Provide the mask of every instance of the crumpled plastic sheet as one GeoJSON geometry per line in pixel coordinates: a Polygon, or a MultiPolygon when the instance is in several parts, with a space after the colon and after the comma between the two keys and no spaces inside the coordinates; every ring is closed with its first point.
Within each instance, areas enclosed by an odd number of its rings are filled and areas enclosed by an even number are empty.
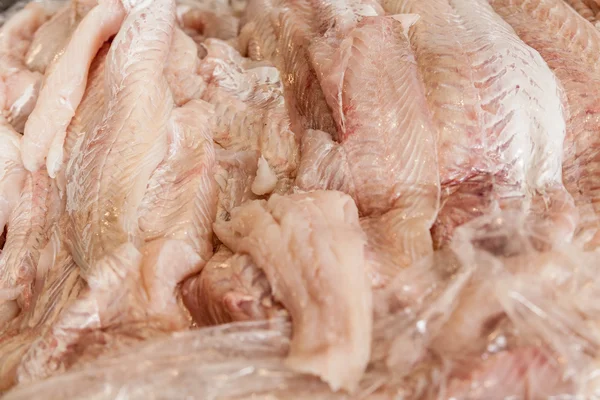
{"type": "Polygon", "coordinates": [[[284,365],[291,332],[290,323],[282,318],[270,321],[237,323],[177,333],[130,349],[126,354],[94,362],[79,369],[29,385],[18,386],[4,396],[6,400],[35,398],[42,392],[48,398],[91,399],[374,399],[536,399],[547,398],[583,400],[600,398],[600,304],[600,280],[597,273],[599,253],[584,252],[568,244],[551,247],[535,234],[545,228],[518,214],[505,213],[478,219],[458,229],[451,246],[401,272],[390,286],[376,293],[372,359],[358,392],[352,395],[332,392],[316,378],[290,371],[284,365]]]}

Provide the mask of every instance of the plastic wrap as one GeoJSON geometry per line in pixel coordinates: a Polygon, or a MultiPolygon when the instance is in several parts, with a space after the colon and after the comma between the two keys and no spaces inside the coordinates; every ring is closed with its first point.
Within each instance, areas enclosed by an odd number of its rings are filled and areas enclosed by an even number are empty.
{"type": "Polygon", "coordinates": [[[599,254],[583,252],[568,245],[551,249],[538,239],[539,227],[519,215],[504,214],[477,219],[459,229],[451,246],[405,270],[386,288],[377,292],[371,362],[356,394],[333,393],[316,378],[292,372],[285,367],[284,360],[288,350],[291,327],[284,319],[230,324],[178,333],[128,349],[124,354],[85,364],[78,369],[31,385],[17,386],[4,399],[25,399],[44,392],[48,398],[142,399],[200,398],[205,399],[437,399],[570,398],[591,399],[598,395],[599,307],[594,300],[600,292],[595,263],[599,254]]]}

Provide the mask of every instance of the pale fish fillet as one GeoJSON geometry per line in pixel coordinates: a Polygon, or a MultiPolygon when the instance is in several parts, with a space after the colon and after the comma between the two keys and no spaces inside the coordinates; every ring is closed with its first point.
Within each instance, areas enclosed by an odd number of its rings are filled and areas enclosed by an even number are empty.
{"type": "Polygon", "coordinates": [[[49,16],[47,12],[40,3],[30,3],[6,22],[0,30],[0,95],[2,111],[8,122],[12,124],[18,132],[22,132],[26,120],[35,105],[42,77],[39,73],[30,71],[25,67],[24,59],[36,32],[49,16]]]}
{"type": "Polygon", "coordinates": [[[533,1],[511,0],[494,0],[489,3],[515,30],[522,40],[537,50],[542,55],[561,83],[565,91],[568,101],[567,135],[564,146],[563,178],[566,187],[575,200],[575,204],[580,214],[580,219],[576,234],[576,240],[585,243],[591,248],[596,248],[600,243],[600,137],[596,134],[600,128],[600,109],[598,105],[600,101],[600,33],[596,29],[562,1],[556,0],[539,0],[533,1]]]}
{"type": "Polygon", "coordinates": [[[0,258],[0,289],[19,289],[12,299],[4,299],[4,301],[14,301],[21,310],[26,310],[30,307],[37,266],[41,250],[46,244],[49,239],[50,228],[58,219],[60,208],[57,189],[54,183],[43,169],[35,173],[27,173],[21,194],[8,222],[7,239],[0,258]]]}
{"type": "Polygon", "coordinates": [[[595,5],[591,4],[590,5],[590,1],[582,0],[563,0],[568,4],[583,17],[587,20],[593,23],[596,22],[596,15],[598,11],[595,12],[592,7],[595,5]]]}
{"type": "Polygon", "coordinates": [[[67,129],[64,146],[65,161],[68,165],[74,154],[73,153],[79,151],[77,142],[80,146],[85,134],[90,134],[101,121],[104,114],[106,105],[104,81],[106,61],[110,47],[109,43],[105,43],[99,50],[90,67],[85,91],[81,101],[67,129]]]}
{"type": "Polygon", "coordinates": [[[198,74],[200,60],[198,56],[198,52],[195,41],[180,29],[178,27],[174,32],[169,55],[165,69],[165,76],[169,84],[176,105],[181,106],[189,101],[200,97],[206,85],[203,79],[198,74]]]}
{"type": "Polygon", "coordinates": [[[218,186],[218,195],[216,221],[228,221],[231,216],[231,211],[245,202],[258,198],[251,190],[252,185],[257,171],[257,165],[259,157],[257,151],[232,151],[217,149],[216,153],[218,165],[215,172],[215,180],[218,186]]]}
{"type": "Polygon", "coordinates": [[[354,390],[363,373],[369,359],[372,322],[372,294],[364,250],[366,244],[364,234],[360,228],[357,209],[350,197],[340,192],[332,191],[317,191],[312,193],[283,196],[273,194],[268,201],[258,200],[246,203],[232,212],[231,221],[218,221],[214,227],[215,233],[226,246],[237,253],[250,255],[258,267],[264,271],[271,286],[274,298],[282,303],[292,317],[294,333],[287,363],[294,370],[318,375],[335,390],[341,389],[354,390]]]}
{"type": "Polygon", "coordinates": [[[61,55],[79,21],[73,7],[73,3],[70,2],[64,6],[36,31],[30,46],[24,58],[25,64],[30,70],[39,72],[43,74],[51,63],[61,55]]]}
{"type": "Polygon", "coordinates": [[[270,285],[264,272],[256,266],[249,255],[234,254],[223,245],[215,253],[199,274],[187,279],[182,286],[182,299],[198,326],[206,326],[241,321],[259,320],[273,318],[287,314],[281,305],[273,299],[270,285]]]}
{"type": "Polygon", "coordinates": [[[67,182],[67,211],[71,219],[69,235],[73,257],[85,276],[99,259],[129,240],[140,246],[138,219],[138,211],[151,175],[167,153],[167,125],[173,106],[170,90],[163,74],[175,23],[174,4],[172,0],[162,0],[141,4],[130,11],[119,33],[112,42],[106,62],[105,84],[107,103],[101,122],[91,131],[86,132],[79,147],[66,172],[67,182]]]}
{"type": "Polygon", "coordinates": [[[200,262],[196,252],[179,240],[157,240],[145,246],[140,253],[132,243],[125,243],[98,262],[94,275],[87,277],[88,287],[64,309],[53,324],[27,350],[17,371],[19,383],[28,382],[62,372],[79,362],[88,362],[104,354],[125,349],[136,342],[187,327],[188,323],[186,315],[180,305],[175,294],[179,282],[185,278],[190,266],[200,262]]]}
{"type": "Polygon", "coordinates": [[[118,32],[125,14],[122,6],[118,0],[103,0],[93,10],[88,13],[74,31],[63,53],[49,69],[35,107],[26,123],[22,144],[24,166],[30,171],[37,171],[45,162],[50,176],[55,177],[63,161],[63,147],[67,128],[84,94],[89,68],[96,54],[105,41],[118,32]]]}
{"type": "Polygon", "coordinates": [[[356,27],[346,32],[331,31],[326,38],[313,44],[311,50],[312,64],[317,65],[322,87],[338,126],[339,143],[335,143],[322,132],[309,132],[303,140],[303,160],[298,175],[297,183],[300,189],[309,190],[324,188],[343,190],[354,198],[363,219],[363,226],[369,233],[370,252],[374,257],[374,268],[381,282],[393,277],[399,269],[433,251],[429,230],[437,213],[439,190],[434,129],[426,102],[425,91],[416,67],[413,54],[404,32],[415,19],[409,16],[401,22],[392,17],[364,17],[356,27]]]}
{"type": "Polygon", "coordinates": [[[18,202],[25,179],[26,173],[21,161],[20,142],[20,135],[5,121],[0,121],[0,230],[3,231],[6,226],[13,209],[18,202]]]}
{"type": "MultiPolygon", "coordinates": [[[[184,241],[193,248],[204,263],[211,257],[213,251],[212,238],[212,224],[216,217],[217,185],[214,178],[216,164],[212,138],[214,110],[211,105],[200,100],[193,100],[181,107],[173,110],[168,126],[169,148],[167,155],[151,176],[147,186],[146,193],[140,207],[139,229],[145,242],[165,237],[184,241]]],[[[194,265],[196,271],[204,265],[194,265]]]]}
{"type": "Polygon", "coordinates": [[[549,232],[558,239],[569,240],[575,227],[577,216],[570,197],[562,185],[561,173],[562,149],[566,130],[562,91],[556,79],[539,53],[518,39],[514,31],[497,15],[485,0],[435,0],[427,2],[412,0],[386,0],[383,5],[389,13],[416,13],[421,17],[411,29],[410,36],[418,65],[427,89],[429,106],[432,111],[437,132],[438,157],[442,190],[442,207],[433,230],[436,246],[446,244],[457,226],[473,218],[499,208],[523,209],[557,222],[557,232],[549,232]]]}
{"type": "Polygon", "coordinates": [[[292,1],[288,2],[281,0],[251,0],[248,4],[244,19],[246,23],[242,30],[240,47],[255,60],[270,60],[281,71],[286,103],[291,120],[292,128],[295,132],[302,132],[306,129],[319,129],[334,135],[336,131],[334,122],[312,65],[309,61],[308,48],[313,39],[319,37],[318,26],[324,23],[317,10],[308,0],[292,1]]]}
{"type": "Polygon", "coordinates": [[[255,63],[241,57],[237,51],[221,41],[210,39],[206,44],[208,55],[203,61],[203,75],[209,84],[202,98],[215,105],[216,125],[214,140],[223,149],[235,151],[259,151],[277,177],[276,192],[285,193],[295,178],[299,155],[298,140],[291,126],[283,95],[283,86],[279,72],[276,68],[265,63],[255,63]]]}

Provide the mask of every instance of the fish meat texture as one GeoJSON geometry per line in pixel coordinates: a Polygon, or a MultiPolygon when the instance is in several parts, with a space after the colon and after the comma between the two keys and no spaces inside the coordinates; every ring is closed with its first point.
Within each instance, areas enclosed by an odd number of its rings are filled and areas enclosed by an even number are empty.
{"type": "Polygon", "coordinates": [[[237,151],[225,150],[217,148],[216,155],[218,164],[215,173],[215,180],[218,187],[216,221],[227,221],[230,219],[232,210],[249,200],[253,200],[258,198],[251,190],[256,175],[259,157],[257,151],[237,151]]]}
{"type": "Polygon", "coordinates": [[[25,354],[17,370],[18,383],[29,382],[62,372],[78,363],[84,363],[115,351],[122,351],[132,344],[170,331],[184,328],[188,324],[186,316],[179,306],[174,294],[178,282],[182,280],[188,266],[200,261],[193,250],[178,240],[158,240],[147,245],[141,252],[131,243],[125,243],[102,259],[93,276],[85,277],[88,285],[75,300],[68,304],[53,323],[34,341],[25,354]],[[172,265],[185,265],[180,271],[172,265]]]}
{"type": "MultiPolygon", "coordinates": [[[[110,47],[110,43],[105,43],[99,50],[90,67],[87,80],[86,88],[81,101],[67,129],[64,146],[65,161],[67,166],[75,152],[78,152],[84,136],[91,133],[96,126],[100,123],[104,114],[106,105],[104,80],[106,61],[110,47]]],[[[60,171],[64,173],[64,169],[60,171]]]]}
{"type": "Polygon", "coordinates": [[[410,16],[401,22],[393,17],[370,17],[366,16],[354,28],[351,23],[347,31],[331,31],[323,40],[315,42],[311,48],[313,64],[319,66],[318,71],[325,96],[333,112],[338,129],[338,143],[324,132],[310,131],[302,138],[302,159],[296,183],[301,190],[330,189],[341,190],[353,197],[363,219],[362,223],[368,234],[374,268],[379,281],[385,282],[396,274],[399,269],[432,252],[433,248],[429,231],[435,219],[438,206],[439,186],[437,164],[434,127],[426,102],[424,88],[416,67],[410,45],[404,33],[412,21],[410,16]]]}
{"type": "Polygon", "coordinates": [[[318,26],[323,20],[309,0],[289,2],[278,0],[250,0],[244,16],[245,24],[241,29],[240,46],[253,60],[269,60],[278,68],[283,78],[285,101],[289,114],[293,131],[300,133],[307,129],[315,129],[324,131],[334,135],[336,131],[331,111],[326,102],[314,69],[309,60],[308,47],[314,38],[319,37],[318,26]]]}
{"type": "Polygon", "coordinates": [[[335,391],[342,388],[352,391],[360,379],[369,360],[372,319],[372,294],[364,252],[365,238],[359,224],[357,208],[350,197],[340,192],[330,191],[317,191],[312,193],[283,196],[273,194],[268,201],[260,200],[249,202],[234,210],[229,221],[218,221],[214,226],[215,235],[232,251],[250,255],[258,267],[263,270],[271,287],[274,298],[282,303],[289,313],[294,325],[294,334],[286,364],[294,370],[319,375],[335,391]]]}
{"type": "MultiPolygon", "coordinates": [[[[18,309],[24,311],[30,307],[33,293],[33,289],[40,252],[49,239],[50,228],[56,223],[59,215],[59,207],[58,192],[56,186],[44,170],[34,173],[27,173],[19,199],[9,218],[6,242],[0,257],[0,290],[12,290],[13,294],[0,299],[3,308],[10,304],[17,305],[18,309]]],[[[1,315],[3,324],[9,321],[15,314],[7,318],[1,315]]]]}
{"type": "Polygon", "coordinates": [[[2,333],[2,338],[0,342],[0,391],[7,389],[17,383],[17,370],[22,358],[33,342],[41,336],[59,316],[62,309],[68,304],[76,299],[85,286],[85,281],[80,278],[78,268],[64,247],[50,253],[54,261],[45,275],[35,283],[39,288],[32,307],[26,312],[19,315],[2,333]]]}
{"type": "Polygon", "coordinates": [[[61,55],[79,21],[75,12],[73,2],[68,2],[36,31],[24,59],[26,67],[31,70],[44,74],[49,65],[61,55]]]}
{"type": "Polygon", "coordinates": [[[239,19],[233,14],[233,10],[228,5],[224,6],[216,2],[180,2],[177,8],[178,20],[183,29],[192,36],[198,36],[204,39],[209,38],[215,38],[225,40],[236,38],[239,30],[239,19]]]}
{"type": "MultiPolygon", "coordinates": [[[[200,100],[192,100],[181,107],[173,110],[168,126],[169,144],[168,154],[151,176],[147,186],[146,193],[139,209],[139,228],[142,236],[146,242],[166,237],[186,241],[205,263],[212,255],[213,250],[212,239],[212,224],[215,220],[217,195],[217,184],[214,178],[216,163],[212,139],[214,110],[211,105],[200,100]]],[[[194,267],[201,268],[202,264],[194,267]]]]}
{"type": "Polygon", "coordinates": [[[173,102],[167,81],[163,74],[175,25],[174,4],[169,0],[162,0],[147,4],[141,3],[130,11],[121,29],[111,45],[106,61],[105,85],[107,102],[101,122],[91,132],[86,132],[76,154],[66,170],[67,192],[67,211],[71,220],[68,236],[73,257],[85,277],[103,256],[127,242],[132,240],[138,247],[142,244],[139,236],[138,211],[143,199],[150,176],[167,154],[167,126],[173,107],[173,102]],[[139,26],[138,22],[141,17],[148,22],[139,26]],[[130,59],[144,60],[131,64],[130,59]]]}
{"type": "Polygon", "coordinates": [[[20,135],[14,130],[12,126],[0,118],[0,230],[4,231],[10,216],[19,199],[26,175],[26,172],[22,164],[20,148],[20,135]]]}
{"type": "Polygon", "coordinates": [[[174,33],[167,63],[165,69],[165,76],[170,86],[174,101],[177,106],[181,106],[191,100],[200,98],[206,86],[204,81],[199,74],[199,65],[200,61],[198,57],[196,43],[185,33],[180,29],[176,28],[174,33]]]}
{"type": "Polygon", "coordinates": [[[563,1],[543,0],[532,2],[516,0],[512,1],[494,0],[490,3],[496,12],[512,26],[523,41],[537,50],[546,61],[564,88],[568,102],[567,134],[564,145],[563,179],[565,186],[574,199],[580,218],[575,235],[577,241],[581,242],[591,249],[596,248],[600,242],[600,208],[598,185],[600,178],[598,171],[600,140],[596,132],[600,127],[600,110],[597,106],[599,97],[595,88],[600,86],[600,33],[563,1]],[[556,35],[556,29],[563,29],[561,35],[556,35]]]}
{"type": "Polygon", "coordinates": [[[0,29],[0,101],[4,117],[17,131],[22,132],[27,118],[35,105],[42,77],[40,73],[29,71],[25,65],[25,56],[30,46],[36,32],[49,16],[46,10],[40,3],[30,3],[6,22],[0,29]]]}
{"type": "Polygon", "coordinates": [[[243,254],[234,254],[223,245],[215,253],[199,274],[187,279],[182,286],[182,298],[194,321],[199,326],[207,326],[240,321],[247,321],[269,319],[287,315],[286,311],[281,304],[274,300],[270,285],[264,272],[256,266],[249,255],[243,254]]]}
{"type": "Polygon", "coordinates": [[[39,94],[37,102],[26,123],[22,145],[24,166],[30,171],[36,171],[45,164],[49,175],[54,178],[58,172],[63,162],[63,147],[67,128],[83,96],[90,65],[101,46],[112,36],[118,32],[125,15],[122,5],[116,0],[103,0],[93,10],[88,13],[74,31],[68,44],[60,58],[50,67],[39,94]]]}
{"type": "Polygon", "coordinates": [[[442,192],[442,206],[433,230],[435,243],[439,247],[448,242],[457,226],[495,209],[522,208],[556,221],[558,231],[555,235],[567,241],[574,230],[577,216],[571,199],[562,185],[562,148],[566,132],[562,89],[540,54],[520,41],[514,31],[496,14],[486,1],[438,0],[426,2],[410,0],[387,0],[383,5],[389,13],[415,13],[421,18],[411,27],[410,38],[425,85],[437,132],[438,159],[442,192]]]}
{"type": "Polygon", "coordinates": [[[600,5],[597,1],[593,0],[563,0],[568,4],[584,18],[589,21],[598,29],[600,29],[600,23],[598,22],[600,15],[600,5]]]}
{"type": "Polygon", "coordinates": [[[237,151],[259,151],[261,156],[267,161],[268,166],[277,177],[277,182],[273,191],[280,193],[287,192],[295,177],[299,156],[299,142],[292,128],[283,95],[283,85],[278,71],[275,67],[261,63],[255,63],[241,57],[237,51],[222,41],[211,39],[206,42],[207,56],[203,61],[202,74],[208,85],[202,98],[215,106],[216,128],[213,139],[217,145],[226,150],[237,151]]]}

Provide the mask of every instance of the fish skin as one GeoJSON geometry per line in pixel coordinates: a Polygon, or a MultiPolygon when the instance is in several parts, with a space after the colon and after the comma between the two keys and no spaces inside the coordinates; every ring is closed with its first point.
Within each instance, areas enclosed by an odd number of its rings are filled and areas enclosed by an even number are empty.
{"type": "Polygon", "coordinates": [[[262,320],[287,315],[287,311],[277,302],[272,298],[271,287],[263,271],[259,269],[248,255],[233,254],[226,246],[221,246],[198,275],[189,278],[182,284],[182,300],[190,312],[195,323],[200,327],[240,321],[262,320]]]}
{"type": "Polygon", "coordinates": [[[600,140],[596,133],[600,126],[600,111],[598,107],[600,82],[600,32],[564,2],[551,0],[522,1],[518,0],[493,0],[489,2],[494,10],[512,26],[523,41],[538,51],[546,61],[562,85],[566,94],[568,107],[567,130],[563,154],[563,179],[565,186],[574,199],[580,218],[575,234],[575,240],[590,249],[596,248],[600,243],[600,206],[598,189],[600,153],[600,140]],[[562,29],[561,35],[554,34],[558,29],[562,29]]]}
{"type": "Polygon", "coordinates": [[[108,100],[102,120],[93,131],[86,132],[77,153],[66,172],[67,182],[67,209],[71,222],[68,236],[73,256],[85,277],[98,259],[129,240],[140,246],[138,211],[151,175],[167,153],[167,124],[173,108],[173,103],[168,84],[163,75],[175,24],[174,5],[172,0],[159,0],[149,3],[141,3],[130,11],[119,33],[113,41],[106,62],[105,95],[108,100]],[[144,62],[130,63],[134,58],[143,58],[144,62]],[[147,22],[140,24],[141,18],[147,22]]]}
{"type": "Polygon", "coordinates": [[[61,57],[50,67],[35,106],[26,124],[22,145],[24,166],[30,171],[35,172],[45,163],[50,176],[55,178],[63,161],[63,146],[67,128],[84,94],[89,68],[94,56],[103,44],[118,31],[125,15],[120,2],[116,0],[103,0],[87,14],[75,30],[61,57]]]}
{"type": "Polygon", "coordinates": [[[434,128],[426,102],[425,91],[416,67],[411,49],[403,30],[407,28],[394,17],[366,17],[357,22],[351,19],[346,30],[331,30],[321,41],[315,41],[311,47],[312,62],[317,68],[323,90],[336,122],[340,141],[336,143],[323,132],[309,131],[302,140],[303,157],[296,184],[301,191],[322,188],[342,190],[353,197],[362,217],[363,228],[369,231],[370,250],[376,285],[384,284],[402,268],[433,251],[429,230],[435,219],[439,200],[439,185],[437,168],[430,167],[437,164],[434,128]]]}
{"type": "MultiPolygon", "coordinates": [[[[146,193],[139,209],[139,223],[141,235],[146,242],[165,237],[184,241],[197,253],[204,263],[212,256],[212,224],[216,217],[217,185],[214,177],[216,165],[215,154],[212,140],[214,111],[211,105],[200,100],[192,100],[181,107],[173,110],[169,123],[168,132],[170,144],[168,154],[154,172],[148,183],[146,193]]],[[[204,265],[196,265],[195,270],[200,268],[204,265]]]]}
{"type": "Polygon", "coordinates": [[[341,388],[351,391],[356,388],[369,360],[372,322],[372,294],[364,252],[365,238],[359,224],[357,208],[350,197],[340,192],[330,191],[316,191],[311,193],[282,196],[273,193],[268,201],[258,200],[246,203],[232,212],[231,221],[217,221],[214,226],[215,233],[226,246],[237,253],[250,255],[258,267],[263,270],[271,286],[274,298],[282,303],[289,313],[293,322],[294,334],[286,364],[294,370],[319,375],[335,391],[341,388]]]}

